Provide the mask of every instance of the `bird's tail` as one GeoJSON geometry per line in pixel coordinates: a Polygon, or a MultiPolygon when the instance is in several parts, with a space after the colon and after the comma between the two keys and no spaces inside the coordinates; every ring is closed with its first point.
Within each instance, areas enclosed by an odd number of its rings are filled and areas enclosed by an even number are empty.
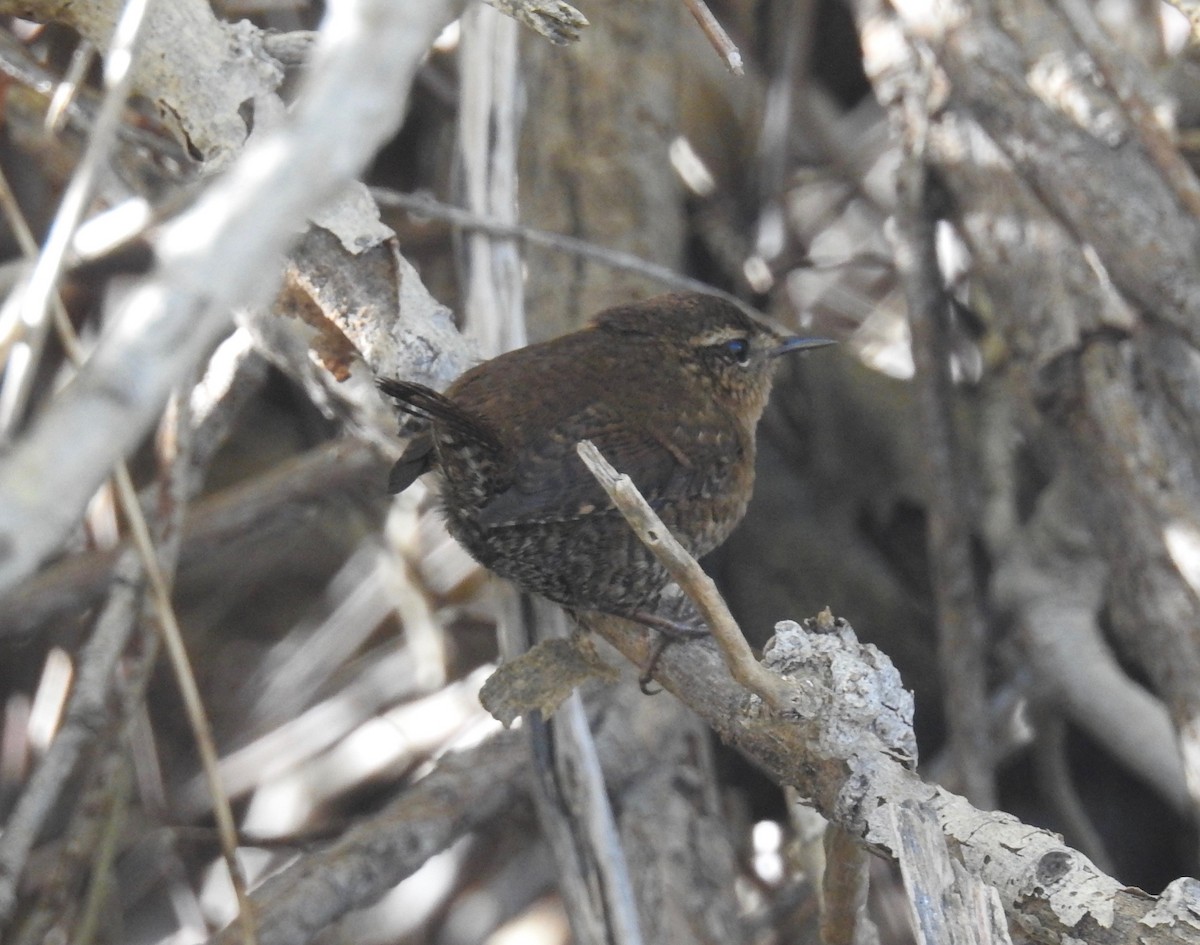
{"type": "Polygon", "coordinates": [[[498,436],[488,423],[455,403],[444,395],[426,386],[411,382],[379,377],[376,382],[379,389],[393,400],[398,410],[407,415],[434,423],[476,444],[500,451],[503,447],[498,436]]]}

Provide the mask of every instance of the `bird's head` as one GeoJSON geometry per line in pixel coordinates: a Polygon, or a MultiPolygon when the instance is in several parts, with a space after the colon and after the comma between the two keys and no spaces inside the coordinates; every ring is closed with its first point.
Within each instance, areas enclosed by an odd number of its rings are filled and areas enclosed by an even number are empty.
{"type": "Polygon", "coordinates": [[[623,343],[635,342],[659,353],[665,371],[677,365],[693,381],[736,410],[749,412],[751,422],[756,422],[766,402],[780,355],[836,343],[827,339],[792,336],[752,316],[733,303],[722,298],[696,293],[662,295],[639,303],[610,309],[596,317],[595,329],[621,337],[623,343]]]}

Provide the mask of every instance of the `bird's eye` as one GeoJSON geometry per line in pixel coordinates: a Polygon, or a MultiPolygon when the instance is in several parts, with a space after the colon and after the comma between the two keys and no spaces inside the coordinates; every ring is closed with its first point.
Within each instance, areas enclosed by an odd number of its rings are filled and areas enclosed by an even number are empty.
{"type": "Polygon", "coordinates": [[[722,343],[719,347],[723,354],[733,360],[740,364],[744,364],[748,363],[750,356],[750,344],[748,340],[743,338],[734,338],[722,343]]]}

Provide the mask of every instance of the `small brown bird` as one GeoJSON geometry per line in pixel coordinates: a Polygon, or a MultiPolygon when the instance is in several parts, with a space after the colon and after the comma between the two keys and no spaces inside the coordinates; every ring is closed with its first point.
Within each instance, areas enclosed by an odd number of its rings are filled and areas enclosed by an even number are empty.
{"type": "Polygon", "coordinates": [[[442,394],[417,384],[383,379],[378,384],[403,413],[430,421],[430,430],[412,441],[390,475],[389,490],[400,493],[423,473],[437,467],[443,478],[442,501],[449,531],[487,569],[571,609],[608,612],[664,629],[673,623],[656,613],[670,576],[637,538],[574,451],[578,440],[590,438],[616,469],[628,475],[678,539],[693,555],[701,556],[723,542],[744,515],[753,487],[756,427],[767,401],[778,355],[833,343],[825,340],[784,337],[724,300],[699,294],[668,295],[604,311],[586,329],[498,356],[467,371],[442,394]]]}

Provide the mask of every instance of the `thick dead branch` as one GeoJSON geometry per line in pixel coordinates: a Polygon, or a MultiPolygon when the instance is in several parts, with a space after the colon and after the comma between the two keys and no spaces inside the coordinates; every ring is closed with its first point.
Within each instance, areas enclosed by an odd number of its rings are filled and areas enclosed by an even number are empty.
{"type": "Polygon", "coordinates": [[[375,207],[353,208],[346,225],[368,230],[363,243],[350,249],[336,233],[322,226],[310,227],[286,259],[283,285],[273,305],[239,313],[238,318],[266,357],[300,385],[318,408],[356,434],[378,445],[392,445],[397,424],[394,409],[379,396],[375,376],[411,378],[441,389],[465,369],[470,360],[469,345],[454,327],[452,312],[430,295],[413,266],[399,253],[393,234],[379,223],[375,207]]]}
{"type": "MultiPolygon", "coordinates": [[[[222,164],[241,148],[247,129],[239,110],[244,103],[273,93],[284,76],[278,63],[263,51],[262,33],[247,20],[233,25],[219,20],[206,0],[176,0],[149,5],[144,39],[135,58],[133,80],[135,89],[155,104],[163,120],[172,127],[183,145],[205,160],[222,164]],[[219,74],[222,81],[209,80],[219,74]]],[[[0,12],[44,22],[54,21],[69,24],[98,48],[107,47],[124,0],[99,0],[83,4],[46,0],[6,0],[0,4],[0,12]]]]}
{"type": "Polygon", "coordinates": [[[484,0],[491,6],[514,19],[558,45],[564,45],[578,40],[582,29],[589,25],[587,20],[577,9],[561,0],[484,0]]]}
{"type": "MultiPolygon", "coordinates": [[[[327,444],[282,465],[263,476],[231,488],[195,505],[186,521],[180,555],[180,584],[184,592],[196,582],[211,579],[235,562],[241,576],[250,577],[277,569],[280,549],[291,548],[320,515],[357,497],[382,494],[388,462],[366,443],[341,441],[327,444]]],[[[47,570],[0,599],[0,636],[20,637],[34,633],[47,624],[86,611],[106,592],[118,551],[100,551],[74,556],[47,570]]]]}
{"type": "MultiPolygon", "coordinates": [[[[1079,939],[1102,945],[1148,942],[1200,942],[1200,925],[1165,896],[1161,902],[1100,873],[1085,857],[1065,846],[1057,835],[1022,824],[1008,814],[977,811],[962,798],[925,783],[898,758],[896,741],[873,727],[881,720],[879,706],[859,716],[827,667],[839,664],[837,680],[870,680],[878,671],[874,647],[860,647],[842,625],[834,663],[798,661],[788,656],[805,647],[816,626],[779,623],[774,644],[763,653],[767,667],[786,677],[794,708],[783,716],[768,720],[753,711],[754,699],[730,677],[717,651],[698,642],[665,650],[654,678],[704,718],[725,742],[738,748],[779,783],[794,785],[823,815],[893,859],[900,853],[892,817],[904,801],[930,805],[950,846],[971,875],[998,890],[1008,921],[1037,942],[1059,943],[1079,939]]],[[[615,618],[598,618],[588,623],[637,664],[646,658],[651,644],[644,629],[615,618]]]]}
{"type": "MultiPolygon", "coordinates": [[[[502,733],[481,746],[444,758],[432,773],[405,792],[380,815],[364,819],[333,844],[318,853],[305,855],[253,893],[260,945],[301,945],[351,910],[369,905],[457,838],[522,802],[526,763],[522,733],[502,733]]],[[[240,931],[233,926],[210,940],[210,945],[239,945],[240,931]]]]}
{"type": "Polygon", "coordinates": [[[969,873],[951,856],[935,815],[929,807],[905,801],[892,809],[894,833],[901,841],[899,860],[919,945],[942,945],[946,943],[981,945],[1011,945],[1011,939],[996,889],[969,873]]]}
{"type": "Polygon", "coordinates": [[[231,308],[261,299],[274,280],[264,278],[307,217],[341,190],[397,126],[404,111],[411,80],[432,39],[457,10],[456,2],[404,7],[380,0],[364,0],[333,8],[297,104],[280,126],[254,142],[228,175],[212,186],[191,209],[163,228],[155,274],[127,296],[95,353],[73,382],[60,393],[0,466],[0,588],[11,588],[59,546],[116,460],[134,448],[159,412],[169,392],[229,329],[231,308]]]}

